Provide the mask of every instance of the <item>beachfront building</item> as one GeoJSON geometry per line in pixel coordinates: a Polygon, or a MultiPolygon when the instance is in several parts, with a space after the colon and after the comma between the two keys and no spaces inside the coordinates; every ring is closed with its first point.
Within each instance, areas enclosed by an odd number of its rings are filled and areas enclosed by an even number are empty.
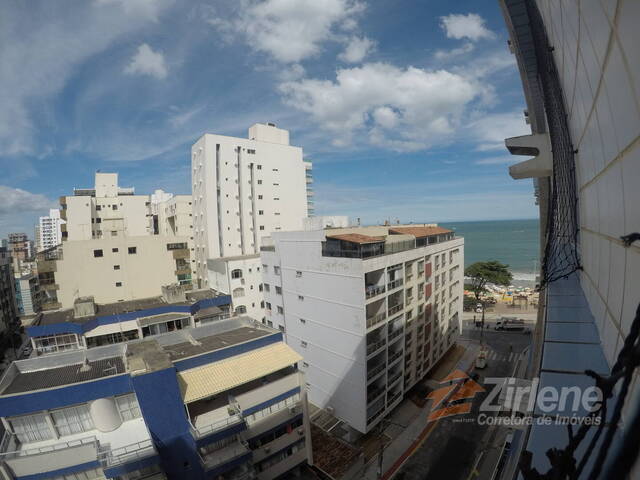
{"type": "Polygon", "coordinates": [[[312,403],[327,410],[359,432],[370,432],[402,399],[404,394],[430,370],[455,342],[460,330],[463,290],[464,241],[450,230],[431,224],[336,228],[308,231],[273,233],[270,239],[265,239],[261,248],[261,256],[266,323],[284,333],[287,343],[304,358],[303,366],[309,385],[309,396],[312,403]]]}
{"type": "Polygon", "coordinates": [[[246,317],[218,321],[198,328],[185,329],[148,338],[83,350],[69,351],[13,362],[0,380],[0,413],[5,432],[0,447],[0,477],[10,479],[57,478],[78,479],[237,479],[271,480],[312,461],[304,377],[298,369],[299,356],[282,341],[282,334],[246,317]]]}
{"type": "Polygon", "coordinates": [[[36,253],[47,249],[52,248],[58,245],[62,242],[62,229],[61,227],[64,222],[61,218],[59,209],[49,209],[49,216],[40,216],[38,225],[36,227],[36,253]]]}
{"type": "Polygon", "coordinates": [[[298,230],[303,228],[303,219],[310,214],[312,190],[311,163],[303,161],[303,149],[289,144],[289,131],[278,128],[272,123],[264,124],[256,123],[249,128],[247,139],[205,133],[192,147],[192,182],[195,277],[198,288],[208,287],[233,295],[236,308],[258,318],[262,318],[263,312],[261,307],[259,246],[262,238],[275,231],[298,230]]]}
{"type": "MultiPolygon", "coordinates": [[[[542,288],[539,318],[527,375],[540,378],[539,388],[563,386],[583,389],[595,383],[583,373],[588,369],[603,375],[608,375],[629,334],[640,299],[640,249],[637,241],[625,244],[621,237],[640,230],[640,103],[640,57],[637,52],[640,34],[637,24],[640,19],[640,3],[633,0],[558,2],[551,0],[500,0],[521,75],[527,104],[527,116],[532,132],[530,136],[507,139],[505,144],[512,153],[536,157],[509,168],[513,179],[534,178],[537,201],[540,207],[542,250],[542,288]]],[[[631,452],[637,452],[637,441],[628,436],[637,434],[638,404],[640,376],[635,369],[613,444],[601,459],[597,454],[610,428],[607,424],[586,465],[582,477],[594,478],[591,468],[603,468],[598,478],[638,478],[638,464],[631,473],[615,469],[634,457],[618,448],[626,443],[631,452]]],[[[532,452],[532,466],[544,475],[550,467],[546,451],[567,447],[567,427],[534,424],[529,430],[515,436],[505,478],[516,478],[515,465],[522,449],[532,452]]],[[[595,433],[593,427],[576,451],[583,452],[595,433]]],[[[577,416],[588,414],[582,409],[577,416]]]]}

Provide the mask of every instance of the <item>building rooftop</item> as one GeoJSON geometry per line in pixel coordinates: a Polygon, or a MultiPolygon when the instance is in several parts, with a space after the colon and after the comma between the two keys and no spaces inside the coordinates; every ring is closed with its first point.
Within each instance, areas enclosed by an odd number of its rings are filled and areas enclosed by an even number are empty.
{"type": "Polygon", "coordinates": [[[452,230],[437,226],[408,226],[404,227],[395,227],[389,228],[389,232],[395,234],[406,234],[415,236],[417,238],[421,238],[429,236],[447,233],[452,233],[452,230]]]}
{"type": "Polygon", "coordinates": [[[345,241],[353,243],[363,244],[384,242],[386,237],[384,236],[372,236],[356,233],[346,233],[348,234],[331,235],[326,237],[345,241]]]}
{"type": "Polygon", "coordinates": [[[0,395],[21,393],[79,383],[125,373],[136,374],[170,367],[173,362],[215,351],[266,336],[279,334],[279,331],[263,325],[247,316],[241,316],[210,323],[201,327],[186,329],[116,344],[37,357],[13,362],[0,380],[0,395]]]}

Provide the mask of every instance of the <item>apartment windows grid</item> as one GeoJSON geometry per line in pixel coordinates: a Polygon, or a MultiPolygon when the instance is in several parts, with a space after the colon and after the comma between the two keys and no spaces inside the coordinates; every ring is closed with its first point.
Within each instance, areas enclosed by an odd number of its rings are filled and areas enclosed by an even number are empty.
{"type": "Polygon", "coordinates": [[[123,421],[126,421],[138,418],[142,415],[136,398],[134,394],[127,394],[115,398],[118,409],[123,421]]]}
{"type": "Polygon", "coordinates": [[[94,425],[89,410],[88,405],[84,404],[51,411],[54,426],[57,432],[60,437],[88,431],[94,429],[94,425]]]}
{"type": "Polygon", "coordinates": [[[49,425],[46,413],[39,413],[41,414],[36,414],[10,418],[9,423],[12,431],[21,443],[29,443],[46,440],[53,438],[53,433],[49,425]]]}

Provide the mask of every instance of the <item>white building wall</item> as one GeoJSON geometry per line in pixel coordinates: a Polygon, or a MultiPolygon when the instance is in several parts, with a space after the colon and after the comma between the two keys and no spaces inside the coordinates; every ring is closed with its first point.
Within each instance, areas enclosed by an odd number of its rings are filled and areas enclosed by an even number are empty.
{"type": "Polygon", "coordinates": [[[117,237],[84,241],[68,241],[63,243],[63,259],[56,262],[55,281],[59,288],[57,295],[62,308],[72,307],[75,299],[84,296],[94,296],[96,303],[108,303],[157,296],[161,295],[161,286],[177,283],[175,250],[167,250],[167,243],[187,243],[187,237],[167,237],[159,236],[117,237]],[[95,257],[94,250],[102,250],[102,257],[95,257]],[[136,247],[136,253],[129,253],[128,247],[136,247]]]}
{"type": "Polygon", "coordinates": [[[246,139],[208,134],[203,135],[192,147],[193,216],[196,270],[201,286],[205,287],[208,280],[206,261],[211,258],[230,257],[255,254],[259,251],[260,239],[274,231],[297,230],[302,229],[302,219],[307,216],[307,198],[305,168],[301,148],[288,145],[288,132],[266,125],[253,125],[250,130],[250,139],[246,139]]]}
{"type": "Polygon", "coordinates": [[[263,297],[261,289],[262,279],[260,256],[256,254],[242,257],[230,257],[208,260],[208,281],[209,287],[219,292],[231,295],[234,309],[241,314],[242,306],[250,317],[260,320],[264,318],[264,310],[262,306],[263,297]]]}
{"type": "Polygon", "coordinates": [[[50,209],[48,216],[43,216],[39,218],[39,223],[36,232],[37,236],[36,240],[37,246],[37,251],[40,251],[57,246],[62,242],[61,226],[64,222],[60,217],[60,211],[57,209],[50,209]]]}
{"type": "MultiPolygon", "coordinates": [[[[380,329],[385,337],[390,320],[403,326],[405,336],[411,332],[412,340],[410,349],[404,350],[404,357],[400,362],[404,379],[400,390],[405,391],[423,377],[455,341],[460,330],[463,290],[463,238],[364,260],[321,256],[321,242],[324,238],[324,231],[274,233],[272,237],[273,249],[263,249],[261,255],[267,325],[284,330],[287,343],[305,358],[303,366],[310,387],[309,398],[315,405],[333,408],[335,415],[361,432],[370,431],[385,414],[367,426],[367,361],[367,333],[380,329]],[[367,305],[385,299],[389,292],[366,300],[365,273],[385,269],[394,265],[401,265],[400,274],[404,284],[391,292],[401,294],[405,306],[382,323],[367,328],[367,305]],[[432,275],[426,280],[423,265],[421,275],[417,263],[425,260],[433,262],[432,275]],[[417,341],[417,330],[431,323],[429,336],[417,341]],[[428,342],[429,348],[428,359],[417,354],[428,342]],[[423,290],[426,283],[432,283],[432,294],[426,298],[423,290]],[[425,319],[425,304],[432,304],[433,315],[425,319]],[[410,302],[407,288],[413,289],[410,302]],[[405,265],[411,265],[410,274],[405,265]]],[[[395,383],[387,385],[389,394],[396,391],[395,383]]],[[[387,404],[386,410],[390,411],[398,402],[387,404]]],[[[388,279],[383,273],[381,283],[386,286],[388,279]]],[[[387,302],[383,300],[382,310],[387,311],[387,302]]]]}
{"type": "MultiPolygon", "coordinates": [[[[607,360],[611,366],[623,344],[640,301],[640,247],[624,248],[619,237],[640,230],[640,111],[640,56],[638,52],[640,37],[637,21],[640,17],[640,2],[635,0],[581,1],[579,9],[575,3],[539,0],[538,4],[545,22],[563,86],[573,142],[578,152],[576,156],[576,173],[579,199],[580,249],[584,269],[581,273],[581,283],[597,324],[607,360]]],[[[636,374],[633,387],[637,399],[640,383],[636,374]]],[[[627,401],[625,406],[633,408],[634,402],[627,401]]]]}

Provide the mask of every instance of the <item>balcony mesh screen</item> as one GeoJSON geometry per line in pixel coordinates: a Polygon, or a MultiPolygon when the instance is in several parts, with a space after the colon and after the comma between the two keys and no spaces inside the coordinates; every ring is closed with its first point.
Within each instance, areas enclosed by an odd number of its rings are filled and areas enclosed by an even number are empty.
{"type": "Polygon", "coordinates": [[[558,279],[563,278],[581,268],[578,246],[577,199],[574,150],[568,125],[562,89],[551,48],[549,44],[540,12],[533,0],[526,1],[534,43],[535,54],[537,59],[538,77],[543,93],[543,99],[552,149],[553,167],[547,226],[547,238],[542,266],[541,288],[558,279]]]}

